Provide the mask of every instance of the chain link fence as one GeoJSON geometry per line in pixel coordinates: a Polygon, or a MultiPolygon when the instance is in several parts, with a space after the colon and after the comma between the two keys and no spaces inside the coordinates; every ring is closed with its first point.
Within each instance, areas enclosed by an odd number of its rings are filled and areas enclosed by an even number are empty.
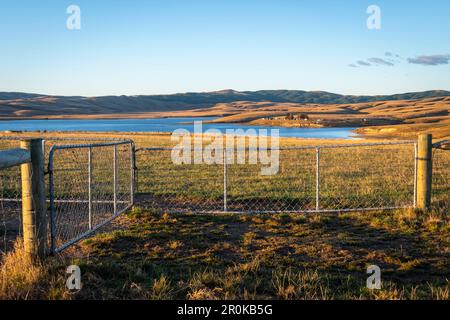
{"type": "MultiPolygon", "coordinates": [[[[44,140],[45,166],[47,170],[46,191],[50,226],[52,231],[50,244],[53,252],[58,252],[107,223],[132,205],[134,189],[134,142],[115,139],[106,139],[52,138],[44,140]]],[[[0,170],[0,249],[2,254],[11,249],[16,239],[21,236],[22,223],[21,218],[21,177],[20,166],[0,170]]],[[[21,140],[33,138],[22,137],[0,137],[0,150],[19,148],[21,140]]]]}
{"type": "Polygon", "coordinates": [[[401,142],[305,147],[286,147],[278,149],[280,156],[278,173],[274,175],[261,175],[263,164],[249,164],[248,159],[251,150],[246,150],[247,161],[243,164],[228,160],[226,165],[189,164],[177,165],[171,161],[171,148],[147,148],[138,150],[136,156],[138,166],[137,179],[139,198],[144,206],[157,210],[176,212],[194,211],[199,212],[311,212],[342,211],[403,208],[414,206],[416,173],[415,162],[416,145],[414,141],[401,142]]]}
{"type": "Polygon", "coordinates": [[[432,205],[437,211],[450,213],[450,145],[450,141],[445,141],[433,147],[433,165],[432,188],[432,205]]]}
{"type": "Polygon", "coordinates": [[[137,150],[136,155],[137,171],[136,171],[138,199],[142,205],[151,208],[162,211],[181,212],[181,211],[208,212],[223,211],[224,206],[223,201],[224,182],[223,177],[223,165],[212,164],[176,165],[172,162],[171,155],[171,148],[149,148],[137,150]]]}
{"type": "Polygon", "coordinates": [[[16,238],[22,235],[21,206],[21,178],[20,165],[5,169],[0,169],[0,258],[5,253],[13,248],[16,238]]]}
{"type": "MultiPolygon", "coordinates": [[[[227,156],[226,164],[174,164],[171,157],[172,148],[143,148],[136,151],[133,141],[120,141],[116,139],[46,139],[45,143],[46,165],[48,169],[46,190],[51,234],[51,247],[54,253],[61,251],[80,239],[90,234],[132,206],[135,192],[141,206],[161,212],[189,212],[200,213],[223,212],[252,212],[256,213],[357,211],[380,209],[409,208],[415,207],[417,169],[416,164],[417,146],[415,141],[362,144],[295,147],[283,147],[279,149],[279,171],[273,175],[262,175],[263,163],[249,164],[250,149],[245,150],[243,164],[237,163],[236,158],[227,156]]],[[[20,167],[0,170],[0,251],[7,252],[21,233],[21,220],[20,167]]],[[[450,151],[435,147],[433,151],[433,206],[439,210],[450,210],[450,151]]],[[[0,139],[0,149],[17,148],[24,137],[0,139]]]]}

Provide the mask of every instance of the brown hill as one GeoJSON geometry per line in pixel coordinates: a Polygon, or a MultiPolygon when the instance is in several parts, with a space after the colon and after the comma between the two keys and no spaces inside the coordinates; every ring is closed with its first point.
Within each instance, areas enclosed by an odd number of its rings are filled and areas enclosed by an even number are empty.
{"type": "Polygon", "coordinates": [[[437,97],[450,96],[450,91],[435,91],[417,92],[386,96],[356,96],[342,95],[320,91],[278,90],[245,91],[241,92],[232,90],[223,90],[214,92],[194,93],[186,93],[167,95],[112,96],[91,97],[69,96],[56,96],[22,93],[0,93],[0,118],[50,118],[71,116],[96,117],[107,117],[108,115],[137,116],[144,114],[199,109],[207,109],[219,104],[233,103],[237,101],[245,101],[255,104],[269,102],[277,104],[343,104],[366,103],[380,101],[396,101],[433,98],[437,97]]]}
{"type": "Polygon", "coordinates": [[[239,92],[230,90],[209,93],[193,93],[159,96],[116,96],[94,97],[67,97],[17,93],[0,93],[0,119],[30,119],[83,118],[91,119],[106,118],[130,118],[173,117],[182,116],[187,117],[212,116],[219,117],[213,122],[235,122],[260,125],[295,127],[338,127],[347,126],[362,127],[357,131],[366,135],[387,136],[410,136],[423,131],[434,133],[438,137],[450,137],[450,92],[434,91],[387,96],[388,100],[380,101],[381,96],[368,97],[344,96],[320,92],[288,91],[284,90],[278,91],[239,92]],[[307,100],[329,100],[344,101],[363,100],[355,103],[325,103],[284,101],[302,99],[307,100]],[[408,97],[421,97],[418,99],[399,99],[403,96],[408,97]],[[266,97],[274,100],[265,100],[266,97]],[[443,94],[440,98],[437,94],[443,94]]]}

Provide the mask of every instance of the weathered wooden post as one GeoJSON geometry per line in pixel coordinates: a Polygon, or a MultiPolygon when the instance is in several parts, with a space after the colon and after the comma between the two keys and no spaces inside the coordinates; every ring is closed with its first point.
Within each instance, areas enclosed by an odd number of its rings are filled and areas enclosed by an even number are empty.
{"type": "Polygon", "coordinates": [[[20,145],[22,149],[30,150],[31,163],[26,163],[21,165],[22,188],[22,210],[24,249],[30,256],[34,260],[44,257],[47,253],[47,228],[46,205],[45,191],[44,170],[44,158],[42,146],[42,139],[35,139],[31,140],[21,141],[20,145]]]}
{"type": "Polygon", "coordinates": [[[417,190],[416,194],[417,198],[417,209],[425,210],[429,208],[431,204],[432,175],[432,134],[420,134],[418,138],[417,166],[417,190]]]}

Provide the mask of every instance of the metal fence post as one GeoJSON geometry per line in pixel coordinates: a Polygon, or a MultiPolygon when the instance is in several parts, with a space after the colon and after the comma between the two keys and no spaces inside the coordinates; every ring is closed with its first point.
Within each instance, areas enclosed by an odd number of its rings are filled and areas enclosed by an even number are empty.
{"type": "Polygon", "coordinates": [[[45,160],[46,144],[46,140],[44,139],[42,139],[42,153],[44,157],[44,162],[45,160]]]}
{"type": "Polygon", "coordinates": [[[431,204],[432,173],[432,134],[420,134],[418,140],[418,144],[417,167],[418,167],[417,174],[417,208],[424,210],[429,208],[431,204]]]}
{"type": "Polygon", "coordinates": [[[114,193],[113,197],[114,207],[114,211],[113,215],[116,215],[117,211],[117,179],[118,181],[117,172],[118,163],[117,158],[118,158],[117,153],[117,145],[114,145],[113,156],[113,193],[114,193]]]}
{"type": "Polygon", "coordinates": [[[413,208],[417,208],[417,179],[418,161],[418,145],[416,142],[414,145],[414,193],[413,198],[414,196],[413,203],[413,208]]]}
{"type": "Polygon", "coordinates": [[[223,196],[223,208],[224,212],[227,212],[227,195],[228,183],[227,164],[227,149],[225,146],[223,154],[224,157],[223,162],[223,181],[224,185],[223,196]]]}
{"type": "Polygon", "coordinates": [[[21,165],[22,191],[22,207],[23,235],[25,252],[34,260],[44,258],[47,253],[47,218],[44,173],[44,158],[41,139],[25,140],[20,143],[21,148],[29,150],[30,152],[31,163],[25,163],[21,165]]]}
{"type": "Polygon", "coordinates": [[[92,149],[90,146],[88,149],[88,211],[89,227],[90,231],[92,228],[92,149]]]}
{"type": "Polygon", "coordinates": [[[316,148],[316,211],[319,211],[320,209],[320,148],[316,148]]]}
{"type": "Polygon", "coordinates": [[[131,160],[130,158],[131,164],[131,169],[130,167],[131,173],[131,181],[130,190],[131,196],[130,194],[131,199],[130,200],[132,206],[134,203],[135,183],[135,167],[136,169],[135,162],[135,147],[134,143],[130,143],[131,155],[130,153],[131,160]]]}

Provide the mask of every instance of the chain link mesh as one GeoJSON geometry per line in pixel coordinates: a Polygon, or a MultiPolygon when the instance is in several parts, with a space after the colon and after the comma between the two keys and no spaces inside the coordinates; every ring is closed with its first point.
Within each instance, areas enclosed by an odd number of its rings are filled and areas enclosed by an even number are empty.
{"type": "Polygon", "coordinates": [[[450,150],[438,149],[433,149],[433,168],[432,191],[432,203],[433,207],[439,211],[449,213],[450,211],[450,150]]]}
{"type": "Polygon", "coordinates": [[[50,187],[52,226],[53,249],[57,251],[63,249],[74,242],[92,232],[124,211],[132,205],[133,164],[132,143],[119,143],[106,145],[64,146],[57,146],[50,157],[52,180],[50,187]]]}
{"type": "Polygon", "coordinates": [[[259,212],[298,211],[315,210],[315,204],[316,158],[316,153],[315,149],[281,149],[279,153],[279,166],[278,173],[273,175],[261,175],[262,169],[268,165],[256,164],[249,164],[250,150],[246,155],[246,164],[240,164],[236,163],[228,165],[228,207],[230,211],[254,211],[259,212]]]}
{"type": "Polygon", "coordinates": [[[174,212],[193,211],[198,212],[219,211],[223,211],[223,165],[217,165],[195,164],[197,165],[182,164],[178,165],[173,163],[171,157],[171,149],[162,149],[142,150],[136,154],[137,172],[137,181],[138,191],[141,195],[139,199],[147,206],[159,211],[170,211],[174,212]]]}
{"type": "Polygon", "coordinates": [[[414,203],[415,157],[415,144],[401,144],[399,145],[381,145],[332,148],[322,148],[320,155],[320,209],[331,210],[392,208],[413,207],[414,203]]]}
{"type": "Polygon", "coordinates": [[[0,169],[0,259],[3,254],[13,248],[16,238],[22,235],[21,210],[21,179],[20,166],[4,169],[0,169]]]}
{"type": "MultiPolygon", "coordinates": [[[[0,170],[0,261],[2,255],[13,248],[16,238],[22,235],[21,210],[21,177],[20,166],[17,166],[0,170]]],[[[19,147],[19,141],[4,140],[0,140],[0,150],[5,150],[19,147]]]]}
{"type": "MultiPolygon", "coordinates": [[[[45,168],[47,169],[49,161],[49,154],[52,147],[62,147],[72,145],[79,145],[79,148],[56,149],[54,163],[54,196],[55,230],[61,235],[55,242],[61,245],[76,239],[108,221],[129,207],[132,203],[133,159],[134,143],[115,139],[54,138],[56,139],[44,139],[45,168]],[[91,146],[92,161],[91,184],[91,220],[89,220],[88,156],[89,148],[84,147],[88,142],[91,146]],[[113,163],[115,147],[117,149],[116,200],[114,202],[114,184],[112,180],[114,178],[113,163]],[[105,142],[111,144],[116,143],[116,147],[112,146],[96,146],[105,142]]],[[[4,253],[12,248],[14,242],[21,234],[22,225],[21,220],[21,180],[20,165],[16,167],[0,170],[0,253],[4,253]]],[[[20,147],[20,141],[27,137],[0,137],[0,151],[20,147]]],[[[46,181],[46,193],[47,203],[50,209],[50,190],[48,175],[46,181]]]]}
{"type": "Polygon", "coordinates": [[[246,150],[245,164],[238,164],[236,160],[229,161],[225,169],[223,165],[192,164],[174,165],[171,160],[170,149],[142,149],[137,154],[139,192],[145,205],[154,209],[173,211],[185,211],[276,212],[337,211],[413,207],[414,203],[415,157],[415,143],[403,144],[378,144],[354,146],[339,146],[308,148],[287,147],[280,149],[279,172],[274,175],[261,175],[263,164],[249,164],[250,150],[246,150]]]}

